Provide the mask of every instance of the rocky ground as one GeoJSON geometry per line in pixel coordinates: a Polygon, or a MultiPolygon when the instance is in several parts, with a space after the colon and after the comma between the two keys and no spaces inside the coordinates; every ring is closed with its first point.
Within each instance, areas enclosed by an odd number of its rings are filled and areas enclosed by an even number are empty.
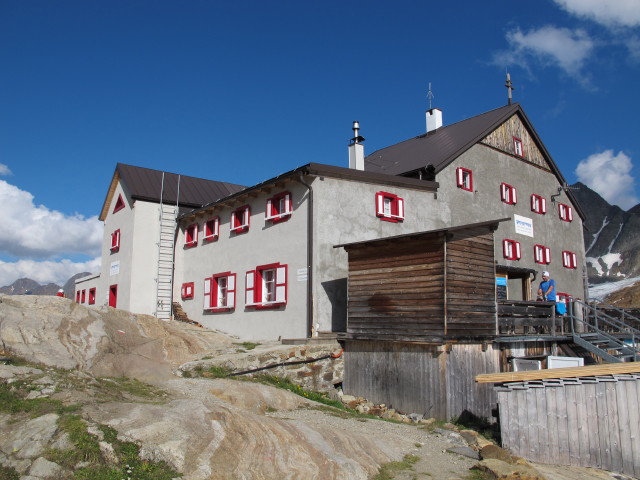
{"type": "Polygon", "coordinates": [[[0,356],[17,355],[31,362],[28,366],[0,365],[0,479],[36,480],[74,478],[108,478],[85,475],[96,464],[121,470],[131,478],[173,478],[164,476],[135,477],[136,469],[148,471],[162,464],[189,479],[372,479],[380,471],[389,475],[379,478],[426,479],[517,478],[521,479],[612,478],[607,472],[531,465],[490,444],[473,432],[455,431],[427,420],[410,423],[396,423],[360,416],[313,402],[298,395],[258,383],[234,380],[178,377],[180,366],[200,358],[242,353],[233,338],[187,325],[162,322],[147,316],[137,316],[109,308],[89,309],[58,297],[0,297],[0,356]],[[477,464],[486,474],[473,473],[468,469],[477,464]],[[146,461],[133,463],[131,454],[146,461]],[[134,470],[130,475],[126,473],[126,464],[134,470]],[[394,472],[391,466],[406,467],[394,472]]]}

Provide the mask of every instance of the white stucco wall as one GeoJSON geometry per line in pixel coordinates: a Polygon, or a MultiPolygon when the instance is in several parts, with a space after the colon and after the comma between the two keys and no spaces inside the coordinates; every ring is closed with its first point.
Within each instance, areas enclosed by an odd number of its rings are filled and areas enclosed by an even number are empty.
{"type": "Polygon", "coordinates": [[[197,246],[189,248],[184,247],[184,228],[195,221],[187,220],[181,222],[176,248],[176,274],[174,284],[174,298],[181,303],[188,316],[209,328],[216,329],[250,339],[306,338],[306,297],[307,281],[297,271],[306,269],[307,188],[297,182],[288,182],[285,187],[273,190],[269,193],[261,193],[244,203],[218,210],[214,214],[198,217],[199,230],[197,246]],[[258,310],[245,307],[245,273],[259,266],[277,263],[288,265],[287,294],[287,305],[271,310],[258,310]],[[231,272],[236,274],[236,308],[230,312],[205,312],[203,308],[204,279],[221,272],[231,272]],[[265,221],[266,199],[282,191],[291,191],[293,212],[289,220],[275,224],[265,221]],[[236,234],[230,232],[230,212],[247,203],[251,208],[250,229],[245,233],[236,234]],[[210,243],[203,242],[204,222],[216,216],[220,216],[220,235],[218,240],[210,243]],[[180,300],[181,284],[194,281],[195,294],[193,299],[180,300]]]}

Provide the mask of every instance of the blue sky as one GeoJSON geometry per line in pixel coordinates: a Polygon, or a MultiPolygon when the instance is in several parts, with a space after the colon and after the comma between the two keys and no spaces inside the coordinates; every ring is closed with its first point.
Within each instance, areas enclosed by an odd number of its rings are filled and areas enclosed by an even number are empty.
{"type": "Polygon", "coordinates": [[[76,271],[97,270],[102,228],[97,218],[117,161],[200,177],[251,185],[308,162],[346,166],[352,120],[359,120],[366,153],[423,133],[428,84],[432,83],[433,106],[442,109],[445,126],[506,104],[505,73],[508,68],[515,86],[514,101],[519,101],[569,183],[581,180],[624,209],[639,203],[635,180],[640,159],[639,113],[640,109],[640,3],[636,0],[552,0],[427,2],[409,1],[238,2],[153,0],[103,1],[0,0],[0,203],[0,286],[26,275],[40,282],[62,282],[76,271]]]}

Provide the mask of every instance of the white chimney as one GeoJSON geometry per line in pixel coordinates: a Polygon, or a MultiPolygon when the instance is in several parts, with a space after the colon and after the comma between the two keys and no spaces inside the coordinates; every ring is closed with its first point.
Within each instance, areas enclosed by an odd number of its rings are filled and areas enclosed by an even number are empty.
{"type": "Polygon", "coordinates": [[[442,111],[436,108],[432,108],[426,112],[426,129],[427,133],[434,131],[442,126],[442,111]]]}
{"type": "Polygon", "coordinates": [[[354,136],[351,140],[348,148],[349,154],[349,168],[360,170],[364,171],[364,147],[362,143],[365,139],[359,135],[359,122],[354,120],[352,128],[354,132],[354,136]]]}

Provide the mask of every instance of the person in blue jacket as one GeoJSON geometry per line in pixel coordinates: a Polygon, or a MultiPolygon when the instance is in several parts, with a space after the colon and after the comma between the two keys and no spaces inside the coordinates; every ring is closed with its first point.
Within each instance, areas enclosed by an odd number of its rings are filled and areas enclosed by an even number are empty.
{"type": "Polygon", "coordinates": [[[555,280],[551,279],[548,271],[543,271],[542,276],[542,281],[540,284],[538,291],[538,299],[545,301],[556,301],[556,295],[555,280]]]}

